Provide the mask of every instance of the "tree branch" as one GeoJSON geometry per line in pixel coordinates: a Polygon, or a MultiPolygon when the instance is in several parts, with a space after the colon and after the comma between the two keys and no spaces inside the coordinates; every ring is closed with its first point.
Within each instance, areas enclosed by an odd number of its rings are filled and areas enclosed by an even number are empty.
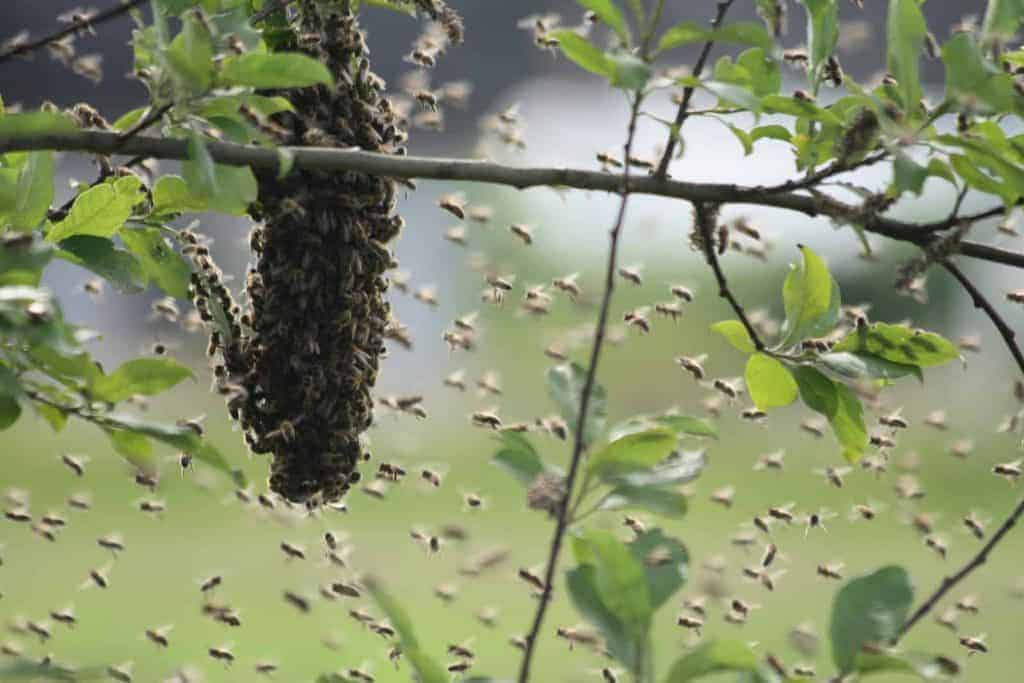
{"type": "Polygon", "coordinates": [[[15,46],[0,54],[0,64],[14,57],[29,53],[44,46],[54,43],[71,34],[90,28],[126,13],[147,0],[124,0],[119,4],[95,15],[72,22],[67,26],[39,39],[15,46]]]}
{"type": "MultiPolygon", "coordinates": [[[[562,543],[569,524],[569,501],[585,448],[584,433],[586,421],[606,332],[612,296],[614,291],[617,268],[619,238],[623,227],[628,200],[632,190],[629,164],[626,164],[621,179],[621,200],[614,224],[610,233],[610,243],[605,282],[595,335],[580,401],[580,408],[574,431],[572,455],[566,480],[566,499],[560,507],[554,534],[551,541],[543,588],[530,632],[526,638],[526,647],[519,672],[518,683],[528,683],[535,647],[551,597],[552,586],[562,543]]],[[[636,92],[631,110],[627,137],[624,146],[624,159],[629,159],[632,151],[642,97],[636,92]]]]}
{"type": "MultiPolygon", "coordinates": [[[[539,186],[567,187],[621,194],[623,175],[569,168],[512,167],[486,161],[390,155],[364,151],[354,148],[284,147],[292,155],[295,168],[329,172],[350,171],[397,178],[415,178],[475,182],[509,186],[521,189],[539,186]]],[[[707,203],[753,204],[795,211],[811,216],[826,216],[842,223],[859,222],[867,232],[925,247],[938,237],[932,233],[951,227],[948,220],[925,223],[910,223],[875,215],[864,216],[861,208],[822,195],[813,196],[792,192],[776,193],[765,187],[718,183],[696,183],[647,176],[630,179],[630,192],[707,203]]],[[[0,136],[0,152],[42,150],[73,151],[177,160],[189,158],[185,140],[140,135],[125,141],[120,134],[106,131],[84,130],[65,133],[0,136]]],[[[215,162],[228,165],[278,169],[281,163],[279,151],[275,148],[209,141],[207,148],[215,162]]],[[[959,247],[959,253],[973,258],[1024,269],[1024,254],[964,240],[959,247]]],[[[957,222],[971,222],[993,217],[992,211],[958,218],[957,222]]]]}
{"type": "Polygon", "coordinates": [[[975,307],[983,310],[1001,335],[1011,354],[1014,358],[1022,375],[1024,375],[1024,354],[1016,341],[1016,333],[974,284],[955,264],[948,260],[942,262],[943,267],[956,279],[971,298],[975,307]]]}
{"type": "MultiPolygon", "coordinates": [[[[677,139],[681,134],[681,128],[689,115],[689,107],[695,88],[691,86],[686,86],[673,125],[674,135],[670,135],[664,152],[654,174],[655,177],[663,179],[667,177],[668,167],[675,149],[677,139]]],[[[715,40],[708,40],[704,44],[692,71],[693,77],[700,78],[714,44],[715,40]]],[[[716,16],[712,19],[711,24],[712,29],[718,29],[734,0],[718,0],[716,16]]]]}
{"type": "Polygon", "coordinates": [[[699,232],[701,237],[701,243],[705,258],[713,270],[719,289],[719,296],[726,299],[745,328],[757,351],[763,351],[765,346],[750,321],[743,307],[729,289],[725,275],[721,267],[716,249],[714,235],[718,213],[718,206],[697,202],[694,206],[696,228],[699,232]]]}

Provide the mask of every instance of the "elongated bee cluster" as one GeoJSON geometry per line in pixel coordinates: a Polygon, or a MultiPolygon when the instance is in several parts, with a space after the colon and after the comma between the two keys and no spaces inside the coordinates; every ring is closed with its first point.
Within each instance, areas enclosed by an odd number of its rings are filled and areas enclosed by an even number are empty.
{"type": "MultiPolygon", "coordinates": [[[[338,499],[358,479],[357,462],[369,458],[361,436],[372,422],[372,393],[390,320],[385,271],[397,265],[386,244],[402,230],[403,219],[395,213],[395,185],[391,179],[356,173],[329,173],[301,169],[281,179],[275,171],[258,172],[259,204],[250,211],[259,224],[253,229],[249,243],[258,261],[247,273],[245,313],[223,291],[217,278],[204,282],[202,268],[193,283],[200,315],[215,322],[210,348],[224,359],[214,372],[228,399],[231,416],[241,422],[249,448],[255,453],[273,453],[269,488],[288,500],[310,504],[338,499]]],[[[370,71],[366,43],[353,15],[338,7],[308,0],[300,3],[294,42],[283,49],[303,51],[326,65],[336,80],[335,88],[321,86],[284,91],[295,110],[275,117],[276,141],[282,145],[353,146],[372,151],[403,154],[406,136],[382,90],[385,82],[370,71]]]]}

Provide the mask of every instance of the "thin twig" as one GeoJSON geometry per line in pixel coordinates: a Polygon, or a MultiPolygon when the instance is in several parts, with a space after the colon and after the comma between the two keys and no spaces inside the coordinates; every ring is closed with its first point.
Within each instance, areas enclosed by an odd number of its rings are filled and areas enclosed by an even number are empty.
{"type": "MultiPolygon", "coordinates": [[[[560,507],[555,530],[551,542],[545,574],[543,588],[531,628],[526,638],[526,646],[518,677],[518,683],[528,683],[536,644],[551,597],[552,587],[563,540],[570,520],[568,499],[571,495],[585,448],[584,432],[599,361],[604,342],[617,269],[619,237],[624,224],[626,209],[631,189],[631,177],[627,164],[621,179],[621,200],[614,224],[610,233],[610,243],[604,288],[595,335],[580,401],[580,408],[574,431],[573,449],[566,481],[566,499],[560,507]]],[[[629,159],[632,150],[642,96],[635,94],[630,116],[627,138],[624,147],[624,158],[629,159]]]]}
{"type": "Polygon", "coordinates": [[[819,170],[804,177],[784,182],[777,185],[762,188],[767,193],[784,193],[812,187],[836,175],[852,171],[881,162],[888,157],[888,152],[884,150],[866,156],[862,159],[853,163],[837,160],[819,170]]]}
{"type": "Polygon", "coordinates": [[[174,107],[173,102],[170,102],[154,109],[151,107],[145,116],[140,119],[137,123],[122,133],[120,135],[122,145],[147,129],[158,121],[174,107]]]}
{"type": "MultiPolygon", "coordinates": [[[[678,137],[681,136],[681,129],[689,114],[689,105],[696,87],[686,85],[673,125],[674,134],[670,134],[665,150],[654,174],[656,178],[666,178],[669,165],[674,152],[678,137]]],[[[702,73],[714,45],[715,40],[707,40],[704,45],[692,70],[693,77],[699,78],[702,73]]],[[[716,16],[711,21],[711,29],[717,29],[721,24],[734,0],[718,0],[716,16]]]]}
{"type": "Polygon", "coordinates": [[[1024,354],[1016,341],[1016,333],[968,277],[955,264],[947,260],[942,262],[943,267],[956,279],[971,298],[975,307],[983,310],[1001,335],[1011,354],[1014,358],[1022,374],[1024,374],[1024,354]]]}
{"type": "Polygon", "coordinates": [[[1024,513],[1024,499],[1021,499],[1015,508],[999,528],[982,548],[972,559],[953,575],[944,577],[936,590],[930,594],[912,615],[907,620],[900,629],[895,640],[899,640],[936,606],[939,601],[951,590],[977,568],[986,562],[990,553],[1005,535],[1013,528],[1024,513]]]}
{"type": "Polygon", "coordinates": [[[23,55],[45,46],[56,42],[71,34],[90,28],[119,16],[142,4],[145,0],[128,0],[93,16],[76,20],[65,27],[39,39],[15,46],[0,54],[0,64],[16,56],[23,55]]]}
{"type": "MultiPolygon", "coordinates": [[[[282,147],[293,158],[293,168],[331,172],[350,171],[395,178],[416,178],[486,183],[522,189],[541,186],[561,187],[621,193],[622,175],[573,168],[515,167],[480,160],[402,156],[369,152],[354,148],[282,147]]],[[[933,233],[952,227],[947,220],[925,223],[906,222],[876,215],[864,216],[861,207],[839,201],[824,195],[810,196],[800,193],[770,193],[762,187],[722,183],[697,183],[646,176],[631,178],[630,193],[681,199],[692,202],[748,204],[785,209],[811,216],[826,216],[840,223],[861,222],[864,231],[925,247],[937,238],[933,233]]],[[[140,135],[124,143],[119,134],[105,131],[84,130],[65,133],[0,136],[0,152],[46,150],[135,155],[147,158],[183,160],[189,158],[185,140],[140,135]]],[[[274,169],[280,168],[282,156],[277,149],[210,140],[205,145],[215,162],[227,165],[274,169]]],[[[969,257],[1024,269],[1024,254],[970,241],[962,241],[958,252],[969,257]]],[[[978,214],[959,217],[957,223],[983,220],[997,214],[991,210],[978,214]]]]}
{"type": "Polygon", "coordinates": [[[719,296],[726,299],[729,303],[750,337],[757,351],[763,351],[765,346],[750,321],[744,309],[729,288],[725,274],[721,267],[716,249],[714,238],[715,223],[718,214],[717,205],[711,205],[704,203],[694,203],[696,229],[700,231],[702,246],[706,260],[714,272],[719,289],[719,296]]]}

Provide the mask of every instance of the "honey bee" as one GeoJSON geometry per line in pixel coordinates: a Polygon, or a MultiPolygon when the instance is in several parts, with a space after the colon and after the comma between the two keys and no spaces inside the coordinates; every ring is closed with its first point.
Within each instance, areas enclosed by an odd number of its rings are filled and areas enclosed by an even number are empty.
{"type": "Polygon", "coordinates": [[[650,323],[647,314],[650,308],[645,306],[626,312],[623,316],[623,320],[629,326],[637,329],[643,334],[649,333],[651,329],[650,323]]]}
{"type": "Polygon", "coordinates": [[[741,418],[750,421],[756,422],[765,420],[767,417],[767,413],[754,407],[750,407],[741,411],[741,418]]]}
{"type": "Polygon", "coordinates": [[[221,646],[208,648],[208,655],[213,659],[224,662],[226,666],[230,666],[234,662],[235,658],[229,647],[230,646],[222,645],[221,646]]]}
{"type": "Polygon", "coordinates": [[[939,555],[942,559],[946,559],[948,554],[948,546],[945,540],[939,536],[932,534],[930,534],[925,537],[925,545],[939,555]]]}
{"type": "Polygon", "coordinates": [[[144,488],[150,489],[150,491],[154,491],[160,481],[153,475],[140,471],[135,474],[134,479],[135,483],[144,488]]]}
{"type": "Polygon", "coordinates": [[[619,267],[617,271],[620,277],[629,282],[637,286],[642,286],[641,266],[630,266],[628,267],[619,267]]]}
{"type": "Polygon", "coordinates": [[[443,238],[447,241],[460,246],[466,246],[467,242],[466,237],[466,230],[464,226],[458,225],[447,228],[443,234],[443,238]]]}
{"type": "Polygon", "coordinates": [[[926,493],[916,478],[909,475],[904,475],[899,478],[894,487],[897,497],[908,500],[916,500],[925,497],[926,493]]]}
{"type": "Polygon", "coordinates": [[[886,416],[879,416],[879,423],[893,429],[905,429],[909,426],[907,421],[898,413],[901,411],[897,411],[886,416]]]}
{"type": "Polygon", "coordinates": [[[676,624],[681,627],[695,632],[699,638],[701,631],[704,625],[704,621],[700,618],[687,615],[679,615],[676,620],[676,624]]]}
{"type": "Polygon", "coordinates": [[[747,550],[756,543],[757,538],[753,533],[743,532],[734,535],[730,539],[731,545],[747,550]]]}
{"type": "Polygon", "coordinates": [[[476,382],[477,386],[481,391],[481,395],[487,394],[496,395],[501,395],[502,391],[500,385],[499,376],[496,371],[487,371],[476,382]]]}
{"type": "Polygon", "coordinates": [[[579,273],[574,273],[558,278],[552,279],[552,286],[561,291],[566,293],[574,303],[578,301],[582,294],[582,291],[577,283],[579,273]]]}
{"type": "Polygon", "coordinates": [[[311,609],[311,604],[307,598],[294,592],[287,590],[283,592],[283,596],[286,602],[294,607],[301,612],[305,613],[309,613],[311,609]]]}
{"type": "Polygon", "coordinates": [[[735,487],[729,485],[718,489],[712,492],[710,499],[713,502],[728,508],[732,506],[735,494],[735,487]]]}
{"type": "Polygon", "coordinates": [[[140,511],[158,516],[166,510],[166,505],[164,502],[156,500],[141,500],[138,504],[140,511]]]}
{"type": "Polygon", "coordinates": [[[133,680],[131,673],[133,666],[133,662],[125,662],[117,665],[111,665],[107,667],[107,673],[111,678],[124,683],[129,683],[133,680]]]}
{"type": "Polygon", "coordinates": [[[88,494],[82,493],[70,495],[67,502],[71,508],[83,511],[91,509],[91,499],[88,494]]]}
{"type": "Polygon", "coordinates": [[[601,164],[603,169],[607,169],[608,167],[617,168],[622,168],[623,165],[621,161],[613,154],[609,152],[601,152],[596,155],[597,161],[601,164]]]}
{"type": "Polygon", "coordinates": [[[954,632],[958,631],[957,619],[959,615],[956,610],[951,608],[952,609],[947,609],[935,616],[935,623],[954,632]]]}
{"type": "Polygon", "coordinates": [[[466,201],[461,195],[453,194],[445,194],[440,197],[437,203],[440,208],[447,211],[461,220],[465,219],[465,211],[466,201]]]}
{"type": "Polygon", "coordinates": [[[358,598],[362,596],[362,592],[359,586],[350,582],[335,582],[330,585],[331,592],[344,597],[358,598]]]}
{"type": "Polygon", "coordinates": [[[476,611],[474,616],[486,627],[492,628],[497,624],[498,612],[494,607],[486,606],[476,611]]]}
{"type": "Polygon", "coordinates": [[[985,635],[982,634],[977,636],[965,636],[958,639],[961,645],[968,650],[968,656],[978,653],[988,653],[989,649],[985,641],[985,635]]]}
{"type": "Polygon", "coordinates": [[[300,546],[292,544],[286,541],[281,541],[279,547],[288,559],[306,559],[305,550],[300,546]]]}
{"type": "Polygon", "coordinates": [[[85,467],[89,460],[88,456],[77,456],[65,453],[60,456],[61,462],[67,466],[76,476],[81,477],[84,475],[85,467]]]}
{"type": "Polygon", "coordinates": [[[105,589],[109,587],[109,582],[108,575],[110,565],[106,565],[103,567],[90,569],[87,580],[82,586],[83,588],[94,585],[100,588],[105,589]]]}
{"type": "Polygon", "coordinates": [[[773,543],[768,543],[761,560],[761,568],[767,568],[772,564],[776,557],[778,552],[777,546],[773,543]]]}
{"type": "Polygon", "coordinates": [[[840,562],[833,562],[835,563],[822,564],[818,565],[816,571],[818,575],[826,579],[839,580],[843,579],[842,571],[845,565],[840,562]]]}
{"type": "Polygon", "coordinates": [[[436,488],[440,486],[443,480],[442,476],[439,472],[426,468],[421,468],[421,478],[436,488]]]}
{"type": "Polygon", "coordinates": [[[701,616],[706,616],[706,604],[709,596],[704,595],[698,595],[685,598],[683,602],[683,607],[701,616]]]}
{"type": "Polygon", "coordinates": [[[471,421],[476,426],[484,427],[496,430],[502,428],[502,421],[494,409],[487,411],[476,411],[471,414],[471,421]]]}
{"type": "Polygon", "coordinates": [[[1016,303],[1024,303],[1024,290],[1013,290],[1006,293],[1006,299],[1011,302],[1016,303]]]}
{"type": "Polygon", "coordinates": [[[946,430],[948,427],[948,417],[946,411],[940,409],[930,412],[925,418],[924,423],[928,426],[941,430],[946,430]]]}
{"type": "Polygon", "coordinates": [[[412,529],[410,532],[410,537],[415,541],[423,544],[427,549],[429,554],[435,554],[441,549],[441,540],[438,536],[432,535],[418,529],[412,529]]]}
{"type": "Polygon", "coordinates": [[[443,382],[444,386],[454,388],[464,392],[466,388],[465,375],[465,371],[461,369],[453,372],[444,378],[443,382]]]}
{"type": "Polygon", "coordinates": [[[519,568],[517,573],[518,577],[540,593],[544,593],[547,589],[545,582],[542,578],[527,568],[519,568]]]}
{"type": "Polygon", "coordinates": [[[682,369],[690,374],[695,380],[700,381],[705,378],[705,372],[703,363],[706,358],[706,354],[696,358],[692,358],[685,356],[676,356],[675,361],[682,369]]]}
{"type": "Polygon", "coordinates": [[[972,440],[968,439],[963,439],[957,441],[950,445],[949,451],[951,455],[961,460],[965,460],[970,455],[974,448],[974,444],[972,440]]]}
{"type": "Polygon", "coordinates": [[[965,335],[957,338],[957,346],[962,350],[975,353],[980,353],[982,349],[981,335],[965,335]]]}
{"type": "Polygon", "coordinates": [[[972,512],[965,516],[962,521],[965,526],[976,539],[980,540],[984,538],[986,534],[986,522],[981,519],[973,512],[972,512]]]}
{"type": "Polygon", "coordinates": [[[125,546],[122,537],[116,531],[97,539],[97,544],[104,549],[110,550],[116,558],[117,553],[125,550],[125,546]]]}
{"type": "Polygon", "coordinates": [[[472,510],[482,509],[484,506],[484,500],[479,494],[470,492],[463,495],[463,501],[466,508],[472,510]]]}
{"type": "Polygon", "coordinates": [[[457,674],[467,672],[472,666],[472,662],[468,660],[461,660],[447,665],[446,670],[457,674]]]}
{"type": "Polygon", "coordinates": [[[156,318],[161,318],[170,323],[176,323],[180,315],[180,311],[173,297],[168,296],[154,301],[151,306],[153,314],[156,318]]]}
{"type": "Polygon", "coordinates": [[[1018,459],[1011,462],[996,464],[992,469],[992,473],[1005,479],[1011,484],[1016,485],[1016,484],[1024,472],[1021,465],[1024,464],[1024,459],[1018,459]]]}
{"type": "Polygon", "coordinates": [[[812,417],[801,421],[800,426],[801,430],[817,438],[821,438],[824,436],[826,424],[823,418],[816,417],[812,417]]]}
{"type": "Polygon", "coordinates": [[[754,466],[754,470],[758,471],[763,470],[775,470],[780,472],[784,470],[785,449],[779,449],[779,450],[767,453],[760,456],[754,466]]]}
{"type": "Polygon", "coordinates": [[[639,520],[630,516],[624,516],[623,525],[631,529],[638,537],[646,532],[646,526],[639,520]]]}
{"type": "Polygon", "coordinates": [[[795,517],[793,510],[795,503],[788,503],[784,505],[769,508],[768,513],[770,517],[784,522],[790,524],[794,521],[795,517]]]}
{"type": "Polygon", "coordinates": [[[670,285],[670,292],[672,296],[687,303],[694,301],[694,292],[688,287],[681,285],[670,285]]]}
{"type": "Polygon", "coordinates": [[[435,596],[444,602],[449,603],[454,601],[457,595],[457,588],[454,584],[448,583],[443,583],[436,586],[433,591],[435,596]]]}
{"type": "Polygon", "coordinates": [[[390,282],[394,287],[394,288],[403,293],[408,293],[409,289],[409,281],[412,275],[407,271],[398,270],[391,273],[390,278],[390,282]]]}
{"type": "Polygon", "coordinates": [[[512,290],[515,277],[511,275],[507,276],[499,276],[491,274],[486,274],[485,279],[486,283],[492,288],[492,293],[496,303],[501,304],[503,301],[505,293],[512,290]]]}
{"type": "Polygon", "coordinates": [[[772,519],[760,516],[756,516],[751,519],[753,524],[757,529],[766,534],[771,534],[771,525],[772,519]]]}
{"type": "Polygon", "coordinates": [[[50,610],[49,615],[53,620],[70,628],[74,628],[77,623],[77,619],[71,607],[66,607],[59,610],[50,610]]]}
{"type": "Polygon", "coordinates": [[[958,600],[955,604],[956,609],[967,614],[975,615],[979,613],[980,607],[979,597],[974,594],[970,594],[964,596],[958,600]]]}
{"type": "Polygon", "coordinates": [[[533,231],[529,226],[522,224],[514,223],[509,226],[510,232],[521,240],[526,245],[532,245],[533,241],[533,231]]]}
{"type": "Polygon", "coordinates": [[[157,628],[146,629],[144,632],[146,638],[159,647],[163,648],[167,648],[169,645],[168,633],[173,629],[173,625],[165,625],[157,628]]]}
{"type": "Polygon", "coordinates": [[[279,666],[277,663],[270,661],[263,660],[255,662],[254,669],[257,673],[267,675],[272,675],[278,670],[279,666]]]}
{"type": "Polygon", "coordinates": [[[818,470],[817,472],[825,477],[826,482],[837,488],[842,488],[844,483],[843,477],[844,477],[853,470],[849,467],[839,467],[829,466],[822,470],[818,470]]]}
{"type": "Polygon", "coordinates": [[[577,645],[596,645],[599,641],[598,637],[593,633],[580,627],[558,627],[556,630],[556,636],[564,639],[568,642],[570,651],[577,645]]]}
{"type": "Polygon", "coordinates": [[[435,307],[439,305],[436,288],[432,286],[424,286],[417,289],[416,290],[413,295],[414,299],[430,306],[435,307]]]}
{"type": "Polygon", "coordinates": [[[712,383],[713,388],[715,389],[731,400],[737,399],[740,391],[735,385],[723,379],[715,379],[712,383]]]}

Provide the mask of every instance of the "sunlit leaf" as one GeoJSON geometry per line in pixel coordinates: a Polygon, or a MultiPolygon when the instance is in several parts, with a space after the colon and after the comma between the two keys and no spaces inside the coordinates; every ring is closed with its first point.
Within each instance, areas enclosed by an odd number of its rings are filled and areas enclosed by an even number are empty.
{"type": "Polygon", "coordinates": [[[534,447],[527,437],[517,432],[509,431],[504,431],[499,434],[501,445],[492,458],[492,463],[504,469],[512,474],[524,485],[530,485],[545,469],[545,465],[534,447]]]}
{"type": "Polygon", "coordinates": [[[169,295],[178,298],[188,298],[188,286],[191,269],[181,256],[168,245],[161,231],[156,228],[133,228],[120,231],[120,238],[139,261],[151,280],[162,290],[169,295]]]}
{"type": "Polygon", "coordinates": [[[599,509],[606,510],[635,509],[650,512],[663,517],[672,518],[682,518],[688,510],[688,504],[685,496],[677,491],[669,489],[650,486],[632,486],[624,484],[614,487],[603,499],[599,509]]]}
{"type": "Polygon", "coordinates": [[[143,267],[132,253],[116,246],[110,239],[85,235],[80,235],[64,239],[60,244],[60,250],[56,253],[62,259],[96,273],[109,282],[118,290],[127,293],[136,293],[142,291],[148,282],[148,276],[143,267]]]}
{"type": "Polygon", "coordinates": [[[927,30],[927,26],[920,8],[920,0],[890,0],[888,9],[887,30],[887,62],[889,71],[895,79],[903,110],[913,114],[919,113],[922,93],[919,72],[919,62],[927,30]]]}
{"type": "Polygon", "coordinates": [[[333,79],[327,68],[317,60],[300,53],[278,52],[271,54],[255,52],[224,58],[218,77],[219,82],[226,86],[245,86],[263,89],[275,89],[308,87],[319,84],[333,85],[333,79]]]}
{"type": "Polygon", "coordinates": [[[588,10],[594,12],[598,19],[614,31],[624,44],[628,45],[630,41],[629,30],[625,18],[613,0],[577,0],[578,4],[588,10]]]}
{"type": "Polygon", "coordinates": [[[122,401],[136,394],[147,395],[154,395],[167,390],[184,380],[194,376],[192,370],[170,358],[138,358],[124,363],[115,371],[97,380],[93,385],[93,392],[98,399],[115,403],[122,401]]]}
{"type": "Polygon", "coordinates": [[[181,31],[171,42],[166,53],[167,61],[182,84],[193,94],[205,93],[211,88],[215,72],[213,39],[208,29],[191,15],[183,19],[181,31]]]}
{"type": "Polygon", "coordinates": [[[591,559],[595,571],[596,587],[603,605],[616,615],[623,625],[627,634],[638,644],[646,638],[653,612],[646,578],[642,564],[632,555],[627,546],[610,532],[597,530],[587,530],[572,540],[586,548],[585,552],[591,559]]]}
{"type": "Polygon", "coordinates": [[[561,30],[552,32],[551,36],[558,40],[560,50],[568,59],[587,71],[603,76],[610,80],[615,76],[616,67],[605,53],[591,43],[585,38],[570,30],[561,30]]]}
{"type": "MultiPolygon", "coordinates": [[[[546,374],[546,385],[548,393],[558,406],[560,413],[574,433],[578,422],[582,396],[586,378],[586,370],[577,363],[567,363],[550,368],[546,374]]],[[[589,445],[597,439],[604,428],[607,412],[606,394],[604,388],[595,381],[591,391],[586,420],[583,430],[584,443],[589,445]]]]}
{"type": "Polygon", "coordinates": [[[661,427],[625,435],[611,442],[591,456],[587,465],[587,470],[591,475],[605,479],[612,479],[629,472],[653,467],[667,458],[675,448],[678,442],[678,437],[674,431],[665,427],[661,427]]]}
{"type": "Polygon", "coordinates": [[[737,640],[712,640],[702,644],[688,654],[684,655],[673,664],[666,678],[666,683],[686,683],[713,673],[729,671],[743,672],[756,670],[758,665],[758,657],[751,647],[745,642],[737,640]]]}
{"type": "Polygon", "coordinates": [[[852,352],[863,351],[894,363],[917,366],[923,368],[940,365],[959,358],[960,354],[956,346],[950,341],[935,333],[918,330],[905,326],[885,323],[873,323],[865,328],[853,330],[832,348],[834,352],[848,351],[852,352]]]}
{"type": "MultiPolygon", "coordinates": [[[[7,217],[0,216],[0,223],[7,223],[17,230],[29,230],[38,226],[46,217],[53,198],[53,186],[54,170],[53,151],[35,151],[29,153],[26,162],[19,172],[16,188],[16,195],[13,210],[7,217]]],[[[1,117],[1,123],[9,117],[1,117]]]]}
{"type": "Polygon", "coordinates": [[[87,189],[76,198],[68,214],[63,220],[53,225],[47,234],[47,241],[59,242],[73,236],[84,235],[105,238],[111,237],[121,229],[131,214],[132,210],[144,197],[139,179],[134,176],[125,176],[114,181],[101,184],[87,189]]]}
{"type": "Polygon", "coordinates": [[[787,405],[795,400],[798,394],[798,387],[790,371],[780,361],[763,353],[755,353],[749,357],[746,367],[744,377],[746,385],[752,399],[757,407],[763,410],[787,405]]]}
{"type": "Polygon", "coordinates": [[[802,261],[800,265],[792,267],[783,284],[783,298],[786,317],[785,338],[784,345],[792,345],[805,338],[820,336],[830,331],[838,319],[838,297],[832,294],[833,280],[824,261],[808,247],[801,245],[802,261]]]}
{"type": "Polygon", "coordinates": [[[715,323],[710,326],[711,330],[725,337],[728,342],[735,348],[740,351],[746,353],[754,353],[756,349],[755,345],[746,328],[740,320],[726,320],[715,323]]]}
{"type": "Polygon", "coordinates": [[[846,379],[855,380],[867,379],[891,381],[907,375],[913,375],[923,382],[923,374],[919,366],[896,363],[866,352],[831,352],[822,354],[817,358],[822,366],[846,379]]]}
{"type": "Polygon", "coordinates": [[[838,0],[801,0],[806,10],[808,20],[807,25],[807,37],[810,66],[809,75],[815,88],[821,79],[821,69],[825,62],[834,52],[839,36],[839,5],[838,0]]]}

